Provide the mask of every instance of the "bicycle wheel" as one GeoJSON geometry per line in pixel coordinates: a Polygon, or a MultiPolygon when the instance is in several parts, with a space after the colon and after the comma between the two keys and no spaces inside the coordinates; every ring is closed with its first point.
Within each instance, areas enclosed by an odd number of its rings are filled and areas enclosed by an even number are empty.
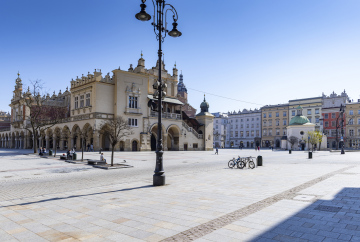
{"type": "Polygon", "coordinates": [[[235,159],[231,159],[228,163],[228,167],[232,169],[235,165],[236,161],[235,163],[235,159]]]}
{"type": "Polygon", "coordinates": [[[249,160],[249,168],[254,169],[255,168],[255,164],[252,159],[250,162],[249,160]]]}
{"type": "Polygon", "coordinates": [[[241,161],[238,162],[237,165],[239,169],[243,169],[246,165],[246,163],[245,162],[241,160],[241,161]]]}

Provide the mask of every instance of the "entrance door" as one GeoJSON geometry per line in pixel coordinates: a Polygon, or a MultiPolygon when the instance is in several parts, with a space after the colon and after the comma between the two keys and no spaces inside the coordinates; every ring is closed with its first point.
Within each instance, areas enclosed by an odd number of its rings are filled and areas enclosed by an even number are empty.
{"type": "Polygon", "coordinates": [[[137,141],[134,140],[132,143],[132,151],[138,151],[137,145],[137,141]]]}
{"type": "Polygon", "coordinates": [[[188,149],[188,144],[184,144],[184,151],[187,151],[188,149]]]}
{"type": "Polygon", "coordinates": [[[301,150],[305,150],[305,144],[301,144],[301,150]]]}

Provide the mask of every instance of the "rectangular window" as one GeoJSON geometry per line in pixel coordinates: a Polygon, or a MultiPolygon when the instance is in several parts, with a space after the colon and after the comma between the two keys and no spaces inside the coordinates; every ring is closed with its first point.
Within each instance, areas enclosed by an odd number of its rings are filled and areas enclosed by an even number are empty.
{"type": "Polygon", "coordinates": [[[359,118],[357,124],[360,125],[360,120],[359,118]]]}
{"type": "Polygon", "coordinates": [[[233,131],[230,132],[230,137],[233,137],[233,131]]]}
{"type": "Polygon", "coordinates": [[[335,121],[332,121],[331,124],[332,127],[335,127],[335,121]]]}
{"type": "Polygon", "coordinates": [[[276,120],[276,126],[279,126],[280,125],[280,121],[278,120],[276,120]]]}
{"type": "Polygon", "coordinates": [[[331,136],[334,137],[336,136],[336,130],[331,130],[331,136]]]}
{"type": "Polygon", "coordinates": [[[216,129],[218,129],[218,125],[216,125],[216,129]]]}
{"type": "Polygon", "coordinates": [[[319,114],[319,109],[315,109],[315,114],[319,114]]]}
{"type": "Polygon", "coordinates": [[[254,121],[254,118],[252,118],[252,121],[254,121]]]}
{"type": "Polygon", "coordinates": [[[287,125],[287,120],[283,120],[283,125],[287,125]]]}
{"type": "Polygon", "coordinates": [[[334,113],[332,113],[331,116],[331,118],[336,118],[336,114],[334,113]]]}
{"type": "Polygon", "coordinates": [[[272,117],[272,113],[269,113],[268,116],[269,118],[272,117]]]}
{"type": "Polygon", "coordinates": [[[316,118],[316,123],[319,123],[319,118],[316,118]]]}
{"type": "Polygon", "coordinates": [[[259,123],[257,123],[256,126],[256,128],[259,128],[259,123]]]}
{"type": "Polygon", "coordinates": [[[81,95],[80,98],[80,108],[84,107],[84,95],[81,95]]]}
{"type": "Polygon", "coordinates": [[[286,129],[283,130],[283,135],[286,136],[287,134],[286,133],[286,129]]]}
{"type": "Polygon", "coordinates": [[[276,129],[276,135],[280,135],[280,130],[278,129],[276,129]]]}
{"type": "Polygon", "coordinates": [[[263,118],[266,118],[266,113],[264,113],[263,116],[263,118]]]}
{"type": "Polygon", "coordinates": [[[241,124],[241,128],[243,128],[243,124],[241,124]]]}
{"type": "Polygon", "coordinates": [[[292,110],[292,116],[295,116],[295,110],[292,110]]]}
{"type": "Polygon", "coordinates": [[[283,117],[286,117],[287,116],[287,112],[285,111],[283,111],[283,117]]]}
{"type": "Polygon", "coordinates": [[[270,128],[269,132],[269,136],[272,136],[272,130],[270,128]]]}
{"type": "Polygon", "coordinates": [[[311,109],[308,109],[307,111],[307,115],[311,115],[311,109]]]}
{"type": "Polygon", "coordinates": [[[238,131],[235,131],[235,137],[238,137],[238,131]]]}
{"type": "Polygon", "coordinates": [[[263,131],[263,135],[266,136],[267,134],[267,130],[264,129],[263,131]]]}
{"type": "Polygon", "coordinates": [[[86,106],[90,106],[90,93],[87,93],[86,96],[86,106]]]}
{"type": "Polygon", "coordinates": [[[249,137],[249,131],[246,131],[246,137],[249,137]]]}
{"type": "Polygon", "coordinates": [[[256,136],[259,137],[259,130],[256,130],[256,136]]]}
{"type": "Polygon", "coordinates": [[[354,111],[353,113],[353,110],[349,110],[349,115],[353,115],[354,111]]]}
{"type": "Polygon", "coordinates": [[[327,121],[325,121],[325,127],[329,127],[329,122],[327,121]]]}
{"type": "Polygon", "coordinates": [[[198,148],[198,143],[193,143],[193,148],[196,149],[198,148]]]}
{"type": "Polygon", "coordinates": [[[360,114],[360,110],[358,110],[358,114],[360,114]]]}
{"type": "Polygon", "coordinates": [[[77,97],[79,96],[75,97],[75,109],[78,109],[79,106],[77,105],[79,104],[78,101],[79,97],[77,97]]]}
{"type": "Polygon", "coordinates": [[[254,128],[254,124],[251,124],[251,128],[254,128]]]}
{"type": "Polygon", "coordinates": [[[349,136],[354,136],[354,130],[349,130],[349,136]]]}
{"type": "Polygon", "coordinates": [[[138,97],[130,96],[129,97],[129,108],[138,108],[138,97]]]}
{"type": "Polygon", "coordinates": [[[310,124],[311,122],[311,117],[308,117],[310,124]]]}
{"type": "Polygon", "coordinates": [[[247,123],[246,128],[249,128],[249,124],[248,125],[247,123]]]}
{"type": "Polygon", "coordinates": [[[353,125],[354,124],[353,119],[349,119],[348,125],[349,123],[349,125],[353,125]]]}
{"type": "Polygon", "coordinates": [[[329,117],[327,113],[325,114],[324,115],[325,120],[326,119],[330,118],[329,117]]]}
{"type": "Polygon", "coordinates": [[[263,126],[266,127],[266,121],[263,121],[263,126]]]}
{"type": "Polygon", "coordinates": [[[240,137],[243,137],[244,135],[243,131],[240,132],[240,137]]]}
{"type": "Polygon", "coordinates": [[[138,125],[138,121],[137,123],[138,120],[137,119],[129,118],[128,121],[128,125],[133,127],[137,127],[138,125]]]}
{"type": "Polygon", "coordinates": [[[251,135],[253,138],[254,134],[254,131],[251,131],[251,135]]]}
{"type": "Polygon", "coordinates": [[[216,120],[216,123],[218,123],[218,120],[216,120]]]}
{"type": "Polygon", "coordinates": [[[272,126],[272,120],[269,120],[269,126],[272,126]]]}
{"type": "Polygon", "coordinates": [[[279,117],[279,112],[276,112],[276,117],[279,117]]]}

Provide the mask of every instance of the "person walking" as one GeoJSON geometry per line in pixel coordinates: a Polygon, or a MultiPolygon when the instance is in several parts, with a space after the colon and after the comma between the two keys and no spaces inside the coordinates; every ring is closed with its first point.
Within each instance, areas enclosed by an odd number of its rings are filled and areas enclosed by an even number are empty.
{"type": "Polygon", "coordinates": [[[90,150],[90,144],[88,142],[87,148],[87,152],[91,151],[90,150]]]}
{"type": "Polygon", "coordinates": [[[260,151],[260,146],[256,147],[258,148],[258,151],[260,151]]]}
{"type": "Polygon", "coordinates": [[[93,146],[93,144],[91,144],[90,147],[90,151],[94,151],[93,146]]]}
{"type": "Polygon", "coordinates": [[[215,154],[219,155],[218,154],[218,147],[216,147],[216,151],[215,154]]]}

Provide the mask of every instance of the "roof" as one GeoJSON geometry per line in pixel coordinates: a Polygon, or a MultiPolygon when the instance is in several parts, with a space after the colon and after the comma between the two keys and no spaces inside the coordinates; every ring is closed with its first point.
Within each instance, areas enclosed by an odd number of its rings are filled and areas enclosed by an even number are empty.
{"type": "MultiPolygon", "coordinates": [[[[173,98],[165,97],[163,100],[163,102],[171,103],[180,105],[184,105],[184,103],[183,103],[177,99],[173,98]]],[[[152,97],[154,96],[151,95],[146,96],[150,99],[154,100],[158,100],[152,97]]]]}
{"type": "Polygon", "coordinates": [[[293,117],[290,122],[289,125],[303,125],[311,122],[309,120],[307,117],[303,116],[298,116],[298,115],[294,117],[293,117]]]}

